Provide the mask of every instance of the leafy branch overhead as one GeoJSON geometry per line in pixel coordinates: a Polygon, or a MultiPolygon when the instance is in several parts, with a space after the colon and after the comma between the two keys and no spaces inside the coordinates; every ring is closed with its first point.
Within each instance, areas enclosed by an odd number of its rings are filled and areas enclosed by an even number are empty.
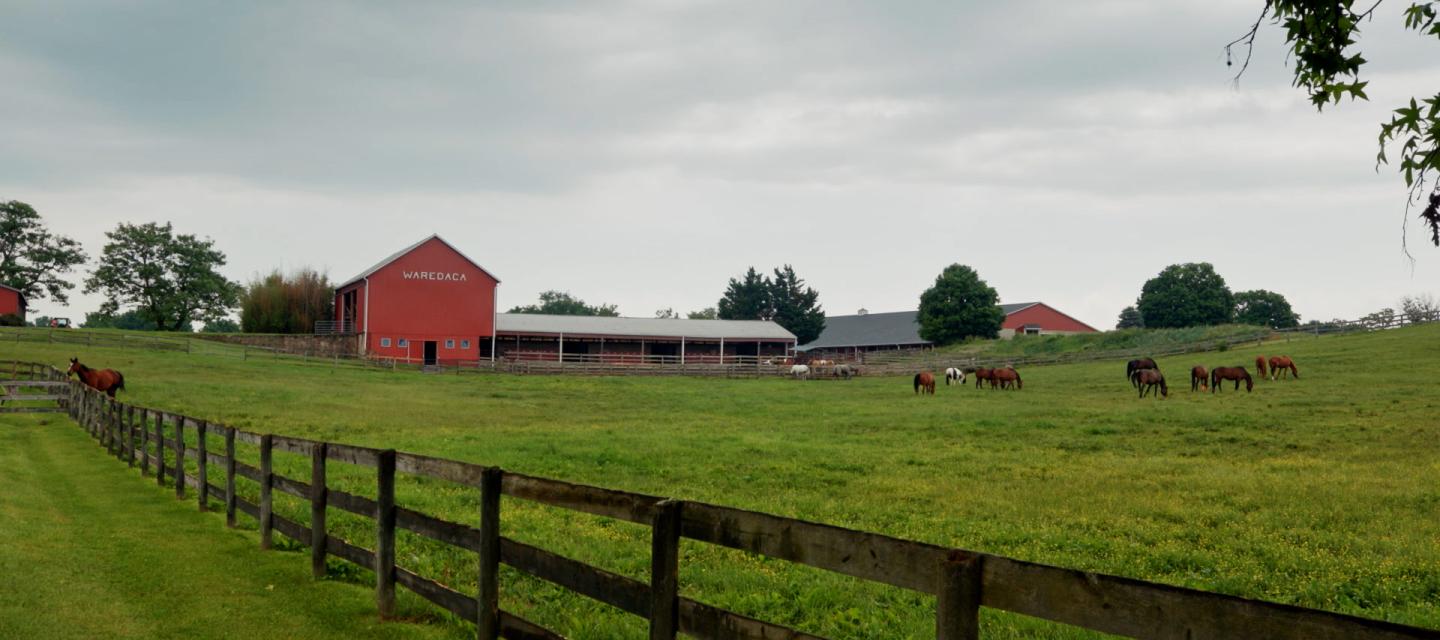
{"type": "MultiPolygon", "coordinates": [[[[1266,19],[1284,29],[1290,57],[1294,62],[1294,86],[1304,89],[1318,110],[1345,98],[1368,100],[1365,90],[1369,83],[1360,79],[1360,70],[1368,61],[1355,49],[1362,22],[1370,19],[1383,0],[1378,0],[1361,11],[1357,11],[1352,0],[1267,0],[1257,20],[1245,34],[1226,45],[1227,65],[1234,65],[1236,46],[1245,48],[1237,80],[1249,66],[1257,33],[1266,19]]],[[[1427,205],[1419,215],[1430,230],[1432,244],[1440,246],[1440,154],[1440,91],[1433,96],[1419,99],[1412,97],[1408,104],[1396,109],[1390,121],[1381,124],[1378,143],[1377,165],[1391,163],[1386,149],[1399,148],[1398,169],[1410,190],[1411,202],[1427,205]]],[[[1439,0],[1412,2],[1403,12],[1405,28],[1421,35],[1440,39],[1439,0]]]]}

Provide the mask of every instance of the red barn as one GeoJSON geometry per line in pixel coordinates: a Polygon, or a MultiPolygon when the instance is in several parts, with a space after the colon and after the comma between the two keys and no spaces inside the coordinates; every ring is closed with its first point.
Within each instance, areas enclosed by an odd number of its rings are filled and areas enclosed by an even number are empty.
{"type": "Polygon", "coordinates": [[[0,284],[0,315],[13,314],[18,316],[23,321],[26,315],[26,301],[24,295],[19,289],[6,285],[0,284]]]}
{"type": "Polygon", "coordinates": [[[1031,302],[1005,305],[1001,305],[1006,314],[1001,331],[1001,338],[1008,338],[1017,334],[1044,335],[1056,334],[1093,333],[1096,329],[1041,302],[1031,302]]]}
{"type": "Polygon", "coordinates": [[[359,334],[362,352],[369,356],[384,357],[435,364],[441,361],[480,360],[483,348],[487,359],[494,336],[498,279],[436,234],[392,255],[336,288],[335,309],[338,332],[359,334]]]}

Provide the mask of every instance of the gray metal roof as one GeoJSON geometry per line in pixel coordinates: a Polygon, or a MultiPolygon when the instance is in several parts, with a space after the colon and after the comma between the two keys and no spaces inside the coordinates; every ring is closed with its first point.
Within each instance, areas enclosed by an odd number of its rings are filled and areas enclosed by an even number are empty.
{"type": "MultiPolygon", "coordinates": [[[[796,348],[802,351],[816,349],[850,347],[885,346],[914,346],[932,344],[919,336],[918,311],[902,311],[900,312],[874,313],[859,315],[827,316],[824,330],[818,339],[796,348]]],[[[1037,304],[1037,302],[999,304],[1006,316],[1037,304]]]]}
{"type": "Polygon", "coordinates": [[[497,315],[497,333],[563,334],[635,337],[747,340],[796,341],[796,336],[773,321],[671,319],[502,313],[497,315]]]}
{"type": "Polygon", "coordinates": [[[335,289],[342,289],[366,278],[433,239],[438,240],[482,272],[487,274],[498,283],[500,282],[498,278],[437,234],[433,234],[387,257],[363,272],[339,285],[335,289]]]}

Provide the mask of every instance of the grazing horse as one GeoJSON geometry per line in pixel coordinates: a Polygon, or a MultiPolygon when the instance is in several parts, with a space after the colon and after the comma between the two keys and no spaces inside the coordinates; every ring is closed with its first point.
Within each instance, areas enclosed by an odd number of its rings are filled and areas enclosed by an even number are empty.
{"type": "Polygon", "coordinates": [[[809,377],[810,372],[810,367],[802,364],[796,364],[791,366],[789,374],[797,379],[809,377]]]}
{"type": "Polygon", "coordinates": [[[1197,390],[1204,391],[1208,390],[1208,385],[1209,375],[1207,369],[1202,366],[1196,366],[1192,368],[1191,374],[1192,392],[1197,390]]]}
{"type": "Polygon", "coordinates": [[[997,369],[993,369],[991,373],[992,377],[991,381],[992,389],[997,385],[1002,389],[1008,388],[1012,386],[1017,390],[1023,389],[1023,382],[1018,372],[1012,367],[997,369]]]}
{"type": "Polygon", "coordinates": [[[1274,356],[1269,359],[1270,371],[1270,379],[1272,380],[1292,374],[1298,380],[1298,369],[1291,358],[1287,356],[1274,356]]]}
{"type": "Polygon", "coordinates": [[[1216,367],[1211,370],[1211,393],[1219,392],[1221,383],[1226,380],[1234,380],[1234,390],[1238,391],[1240,381],[1244,381],[1248,392],[1252,391],[1253,387],[1253,381],[1250,374],[1243,366],[1237,367],[1216,367]]]}
{"type": "Polygon", "coordinates": [[[925,394],[934,395],[936,386],[935,379],[932,373],[928,372],[921,372],[914,375],[914,390],[916,394],[925,394]]]}
{"type": "Polygon", "coordinates": [[[1133,386],[1139,386],[1134,376],[1136,371],[1145,370],[1158,370],[1158,366],[1152,358],[1141,358],[1127,362],[1127,380],[1131,381],[1133,386]]]}
{"type": "Polygon", "coordinates": [[[979,389],[985,381],[989,381],[993,389],[994,386],[993,373],[996,369],[981,367],[974,370],[975,384],[975,388],[979,389]]]}
{"type": "Polygon", "coordinates": [[[1158,388],[1158,393],[1156,393],[1156,398],[1164,397],[1168,398],[1168,388],[1163,375],[1156,369],[1141,369],[1134,372],[1134,384],[1139,390],[1139,397],[1144,398],[1147,393],[1158,388]]]}
{"type": "Polygon", "coordinates": [[[97,370],[89,368],[79,362],[77,358],[72,356],[67,374],[74,374],[86,385],[99,391],[106,393],[109,397],[114,398],[117,391],[125,389],[123,376],[120,372],[110,369],[97,370]]]}
{"type": "Polygon", "coordinates": [[[1256,376],[1263,379],[1267,377],[1266,358],[1262,355],[1257,356],[1255,361],[1256,367],[1256,376]]]}
{"type": "Polygon", "coordinates": [[[951,367],[945,370],[946,385],[950,386],[951,382],[953,381],[962,386],[966,383],[966,379],[965,372],[959,368],[951,367]]]}
{"type": "Polygon", "coordinates": [[[839,364],[834,366],[832,374],[835,377],[843,378],[849,380],[856,372],[849,364],[839,364]]]}

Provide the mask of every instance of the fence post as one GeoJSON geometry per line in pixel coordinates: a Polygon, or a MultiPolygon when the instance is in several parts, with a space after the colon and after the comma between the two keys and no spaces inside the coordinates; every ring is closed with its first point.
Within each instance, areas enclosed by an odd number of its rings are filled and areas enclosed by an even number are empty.
{"type": "Polygon", "coordinates": [[[138,427],[140,435],[140,453],[139,457],[142,476],[149,474],[149,448],[148,409],[141,409],[139,419],[138,427]]]}
{"type": "Polygon", "coordinates": [[[226,526],[233,529],[236,525],[236,515],[237,505],[235,491],[235,473],[236,469],[235,450],[235,428],[225,427],[225,454],[226,458],[225,471],[226,480],[225,491],[225,498],[226,526]]]}
{"type": "Polygon", "coordinates": [[[128,405],[126,414],[125,427],[126,441],[128,449],[128,453],[127,460],[129,467],[134,468],[136,464],[136,422],[135,417],[137,408],[133,405],[128,405]]]}
{"type": "Polygon", "coordinates": [[[681,501],[665,500],[655,504],[656,512],[652,521],[652,546],[650,628],[649,639],[654,640],[674,640],[678,630],[678,557],[680,537],[681,501]]]}
{"type": "Polygon", "coordinates": [[[185,495],[185,470],[184,457],[185,453],[184,430],[185,417],[178,415],[174,425],[175,449],[174,480],[175,484],[175,492],[177,499],[183,499],[185,495]]]}
{"type": "Polygon", "coordinates": [[[937,640],[977,640],[979,636],[979,613],[981,602],[983,559],[980,555],[959,551],[953,551],[941,562],[936,624],[937,640]]]}
{"type": "Polygon", "coordinates": [[[499,636],[498,584],[500,536],[500,507],[502,472],[499,467],[488,467],[482,471],[481,482],[479,569],[477,605],[477,636],[479,640],[497,640],[499,636]]]}
{"type": "Polygon", "coordinates": [[[261,540],[260,545],[262,550],[268,550],[272,548],[272,531],[273,525],[272,502],[272,486],[273,482],[272,467],[272,434],[263,434],[260,439],[260,490],[259,521],[261,540]]]}
{"type": "Polygon", "coordinates": [[[395,607],[394,576],[394,540],[396,516],[394,500],[396,457],[396,453],[393,449],[379,452],[377,468],[377,509],[376,518],[377,530],[376,561],[375,565],[377,609],[381,618],[393,618],[395,607]]]}
{"type": "Polygon", "coordinates": [[[197,479],[198,509],[203,512],[208,509],[209,496],[208,473],[207,424],[204,420],[197,423],[197,479]]]}
{"type": "Polygon", "coordinates": [[[311,456],[311,488],[310,492],[311,512],[310,518],[312,575],[317,579],[322,578],[326,575],[327,538],[326,513],[328,498],[328,491],[326,475],[326,463],[328,445],[323,442],[318,442],[313,445],[311,456]]]}
{"type": "Polygon", "coordinates": [[[112,424],[114,407],[114,400],[107,397],[102,394],[101,407],[102,444],[106,449],[107,454],[114,455],[114,445],[115,441],[112,424]]]}
{"type": "Polygon", "coordinates": [[[165,453],[163,430],[163,425],[164,413],[157,411],[155,415],[155,435],[154,439],[156,444],[156,475],[157,485],[163,486],[166,476],[165,453]]]}

